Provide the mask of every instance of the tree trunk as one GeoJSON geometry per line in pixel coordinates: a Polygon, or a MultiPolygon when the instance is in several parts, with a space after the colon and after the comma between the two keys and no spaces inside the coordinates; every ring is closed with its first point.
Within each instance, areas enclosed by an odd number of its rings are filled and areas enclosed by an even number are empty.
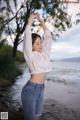
{"type": "Polygon", "coordinates": [[[18,39],[16,38],[14,42],[14,44],[12,54],[13,59],[15,59],[16,56],[18,43],[18,39]]]}

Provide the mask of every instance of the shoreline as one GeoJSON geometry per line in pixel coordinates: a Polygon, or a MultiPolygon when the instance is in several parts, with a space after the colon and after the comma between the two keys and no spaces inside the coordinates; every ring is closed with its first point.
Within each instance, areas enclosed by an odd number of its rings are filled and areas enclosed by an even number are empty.
{"type": "Polygon", "coordinates": [[[78,87],[74,84],[67,84],[60,82],[45,81],[45,85],[44,98],[43,108],[43,112],[42,117],[41,115],[42,120],[46,120],[44,119],[49,120],[80,120],[80,95],[79,93],[80,87],[78,87]]]}
{"type": "MultiPolygon", "coordinates": [[[[75,107],[71,107],[69,102],[68,99],[65,98],[65,95],[67,94],[67,98],[69,94],[71,97],[71,94],[75,96],[75,92],[71,92],[73,91],[71,85],[69,86],[70,85],[65,86],[67,85],[60,83],[55,83],[51,81],[46,81],[45,84],[44,100],[43,105],[43,109],[41,117],[40,115],[40,120],[80,120],[80,110],[79,108],[75,109],[75,107]],[[67,103],[66,103],[65,99],[67,100],[67,103]],[[70,86],[71,88],[71,89],[69,88],[70,86]],[[68,88],[67,89],[67,90],[64,89],[68,88]],[[68,90],[70,91],[67,91],[68,90]]],[[[18,120],[16,119],[23,120],[24,120],[24,118],[22,106],[21,106],[17,109],[10,107],[10,103],[9,105],[7,104],[6,103],[6,99],[0,106],[2,106],[2,108],[0,108],[0,111],[3,112],[5,111],[8,112],[9,116],[9,119],[14,120],[18,120]]]]}
{"type": "Polygon", "coordinates": [[[42,120],[46,120],[44,119],[49,120],[80,120],[80,112],[79,111],[75,111],[75,110],[68,107],[68,108],[64,105],[52,99],[46,99],[43,106],[44,106],[43,113],[41,117],[42,120]]]}
{"type": "Polygon", "coordinates": [[[49,81],[45,81],[45,87],[44,96],[44,100],[48,99],[52,99],[62,104],[68,108],[68,107],[75,110],[75,111],[79,111],[80,113],[80,94],[79,90],[80,92],[80,87],[74,84],[66,84],[58,82],[57,84],[57,82],[49,81]]]}
{"type": "MultiPolygon", "coordinates": [[[[80,83],[79,85],[77,81],[75,84],[76,78],[75,81],[63,80],[65,79],[56,80],[53,78],[48,76],[48,78],[45,82],[45,88],[44,97],[43,110],[42,114],[40,118],[40,120],[80,120],[80,88],[80,83]]],[[[28,75],[30,75],[27,70],[27,69],[24,70],[25,65],[21,65],[20,67],[23,71],[24,72],[22,76],[17,77],[17,80],[10,90],[11,93],[10,96],[9,102],[7,102],[8,96],[7,98],[7,94],[3,94],[1,97],[5,100],[2,100],[2,105],[0,102],[0,111],[3,112],[8,112],[9,116],[9,119],[14,120],[24,120],[23,115],[23,110],[21,105],[20,104],[20,94],[19,94],[22,88],[29,78],[30,76],[28,75]],[[17,109],[16,110],[15,105],[17,105],[17,109]],[[26,74],[27,72],[28,74],[26,74]],[[12,93],[11,91],[12,89],[12,93]],[[10,102],[11,100],[11,104],[10,102]],[[3,98],[4,97],[6,98],[3,98]]],[[[1,99],[0,101],[1,103],[1,99]]]]}

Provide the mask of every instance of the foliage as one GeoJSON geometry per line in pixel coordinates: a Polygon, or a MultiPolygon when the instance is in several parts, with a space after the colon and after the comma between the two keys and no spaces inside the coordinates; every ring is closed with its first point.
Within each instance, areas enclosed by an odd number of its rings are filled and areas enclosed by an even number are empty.
{"type": "Polygon", "coordinates": [[[16,65],[16,61],[19,63],[20,61],[20,63],[24,62],[23,53],[22,53],[18,51],[17,54],[19,56],[16,56],[16,60],[15,62],[12,57],[12,47],[8,45],[2,44],[0,48],[0,82],[2,79],[7,80],[5,81],[6,83],[8,79],[9,80],[12,80],[12,82],[20,71],[18,68],[17,63],[16,65]]]}
{"type": "MultiPolygon", "coordinates": [[[[51,18],[49,22],[50,24],[52,21],[52,25],[53,25],[56,30],[57,28],[57,34],[55,34],[56,36],[59,32],[63,32],[61,31],[66,30],[66,27],[70,27],[71,24],[69,23],[71,22],[69,18],[68,20],[68,16],[67,13],[63,11],[60,7],[60,3],[56,0],[25,0],[22,4],[22,1],[16,0],[2,0],[0,1],[1,5],[0,9],[2,13],[1,17],[4,17],[4,21],[3,19],[2,24],[0,31],[1,30],[2,32],[3,28],[6,33],[7,34],[11,36],[13,33],[15,36],[15,37],[13,41],[14,47],[16,50],[13,51],[15,52],[17,50],[17,46],[21,43],[23,39],[23,35],[26,25],[29,15],[33,12],[37,10],[37,11],[42,9],[44,18],[45,18],[46,15],[46,21],[49,17],[51,18]],[[5,4],[2,3],[4,2],[5,4]],[[4,5],[6,6],[3,6],[4,5]]],[[[54,33],[54,29],[52,32],[54,33]]]]}
{"type": "Polygon", "coordinates": [[[77,13],[76,16],[76,24],[80,23],[80,13],[77,13]]]}

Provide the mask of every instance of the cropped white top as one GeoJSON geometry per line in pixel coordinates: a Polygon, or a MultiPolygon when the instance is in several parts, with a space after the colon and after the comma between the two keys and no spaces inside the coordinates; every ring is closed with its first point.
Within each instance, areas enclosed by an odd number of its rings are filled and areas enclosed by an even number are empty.
{"type": "Polygon", "coordinates": [[[42,41],[42,52],[32,51],[32,42],[31,33],[32,35],[31,30],[31,26],[29,25],[27,25],[25,30],[24,37],[23,46],[23,50],[25,61],[26,61],[29,68],[30,73],[32,74],[39,73],[48,72],[52,71],[52,66],[50,61],[50,57],[48,56],[50,56],[50,52],[52,41],[53,41],[52,38],[50,31],[47,29],[44,30],[44,35],[42,41]]]}

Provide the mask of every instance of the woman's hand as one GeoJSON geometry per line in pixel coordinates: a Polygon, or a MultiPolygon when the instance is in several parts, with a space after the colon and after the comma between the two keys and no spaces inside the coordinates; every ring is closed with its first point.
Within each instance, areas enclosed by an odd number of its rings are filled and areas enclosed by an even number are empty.
{"type": "Polygon", "coordinates": [[[28,24],[31,25],[32,25],[33,19],[37,18],[36,17],[36,14],[34,13],[32,13],[28,19],[28,24]]]}
{"type": "Polygon", "coordinates": [[[43,28],[44,29],[48,28],[47,27],[45,24],[44,19],[42,19],[38,13],[32,13],[28,19],[28,24],[31,25],[32,25],[33,19],[37,19],[41,24],[41,25],[43,28]]]}
{"type": "Polygon", "coordinates": [[[45,24],[44,19],[41,18],[39,14],[36,13],[36,19],[40,22],[42,27],[44,28],[42,29],[46,29],[47,27],[45,24]]]}

